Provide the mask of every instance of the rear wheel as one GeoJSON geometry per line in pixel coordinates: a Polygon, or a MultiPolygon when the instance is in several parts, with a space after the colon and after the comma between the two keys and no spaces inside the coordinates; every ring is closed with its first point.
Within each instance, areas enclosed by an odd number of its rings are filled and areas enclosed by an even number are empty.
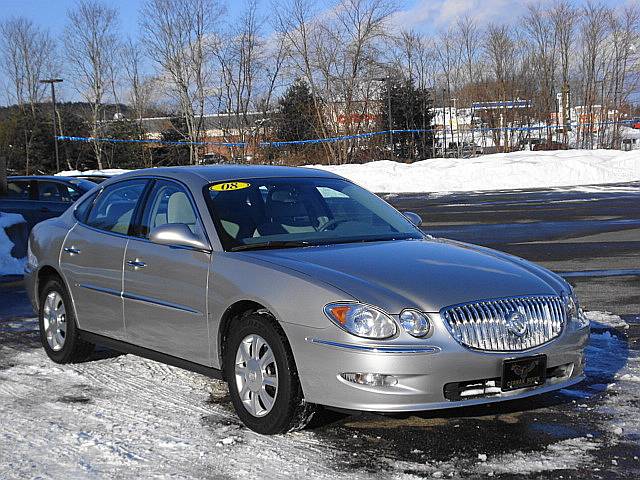
{"type": "Polygon", "coordinates": [[[84,361],[93,351],[95,345],[82,341],[79,337],[70,297],[66,289],[60,280],[55,277],[46,282],[40,296],[39,321],[41,343],[50,359],[57,363],[68,363],[84,361]]]}
{"type": "Polygon", "coordinates": [[[224,362],[225,377],[228,383],[230,395],[236,411],[243,423],[256,432],[264,434],[276,434],[304,428],[311,419],[316,409],[315,405],[308,404],[304,400],[292,352],[284,334],[273,317],[265,313],[252,313],[244,317],[234,326],[228,340],[224,362]]]}

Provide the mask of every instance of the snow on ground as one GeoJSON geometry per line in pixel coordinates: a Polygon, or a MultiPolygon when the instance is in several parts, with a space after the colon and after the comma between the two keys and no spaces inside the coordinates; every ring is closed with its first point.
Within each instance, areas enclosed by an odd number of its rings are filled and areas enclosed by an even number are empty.
{"type": "Polygon", "coordinates": [[[624,152],[609,150],[567,150],[563,151],[524,151],[487,155],[468,159],[442,158],[430,159],[409,164],[390,161],[380,161],[363,164],[352,164],[332,166],[312,166],[339,174],[374,192],[394,193],[447,192],[523,189],[630,182],[640,180],[640,151],[624,152]]]}
{"type": "Polygon", "coordinates": [[[10,254],[15,244],[10,240],[5,231],[6,228],[16,224],[25,222],[24,218],[18,214],[0,212],[0,276],[5,275],[22,275],[23,273],[26,262],[26,258],[17,259],[10,254]]]}
{"type": "MultiPolygon", "coordinates": [[[[372,475],[364,469],[344,469],[344,447],[312,431],[269,437],[258,435],[243,427],[231,409],[224,384],[189,372],[130,355],[107,355],[86,363],[61,366],[50,362],[36,342],[37,321],[33,319],[0,321],[0,478],[122,478],[351,478],[482,477],[504,474],[522,474],[563,470],[589,471],[596,464],[599,450],[621,442],[636,442],[640,433],[637,399],[640,394],[640,358],[637,351],[628,350],[627,342],[608,333],[593,333],[587,351],[587,381],[568,393],[564,404],[575,413],[577,422],[584,415],[599,423],[598,431],[552,442],[540,449],[460,455],[444,461],[433,460],[426,449],[422,460],[408,461],[382,455],[372,447],[358,454],[367,455],[389,468],[372,475]]],[[[590,318],[607,325],[620,323],[619,317],[591,311],[590,318]]]]}
{"type": "Polygon", "coordinates": [[[593,311],[585,313],[594,326],[603,327],[612,327],[618,329],[625,330],[629,330],[629,324],[620,317],[609,312],[602,312],[593,311]]]}
{"type": "MultiPolygon", "coordinates": [[[[523,151],[500,154],[494,154],[465,159],[447,158],[435,158],[408,164],[385,160],[359,164],[349,164],[333,166],[319,165],[308,166],[337,173],[376,193],[460,192],[465,191],[506,190],[597,185],[640,181],[640,151],[626,152],[611,150],[569,150],[565,151],[523,151]]],[[[129,171],[121,169],[105,169],[107,170],[63,171],[57,175],[101,174],[115,175],[129,171]]],[[[602,187],[594,187],[593,192],[601,191],[602,187]]]]}

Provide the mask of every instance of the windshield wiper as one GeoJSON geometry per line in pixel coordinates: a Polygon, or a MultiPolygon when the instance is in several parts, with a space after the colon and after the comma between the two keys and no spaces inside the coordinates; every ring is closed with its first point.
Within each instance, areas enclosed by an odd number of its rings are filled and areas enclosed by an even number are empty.
{"type": "Polygon", "coordinates": [[[238,251],[251,250],[268,249],[287,248],[302,247],[306,247],[311,245],[311,243],[306,241],[268,241],[268,242],[238,245],[230,248],[229,251],[238,251]]]}

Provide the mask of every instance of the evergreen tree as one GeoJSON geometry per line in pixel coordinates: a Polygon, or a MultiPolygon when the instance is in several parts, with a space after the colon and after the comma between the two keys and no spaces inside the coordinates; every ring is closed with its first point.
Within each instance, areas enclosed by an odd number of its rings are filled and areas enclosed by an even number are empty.
{"type": "MultiPolygon", "coordinates": [[[[431,111],[432,101],[430,93],[427,89],[416,87],[413,82],[407,79],[392,78],[384,84],[381,93],[381,105],[378,129],[383,130],[389,130],[389,102],[391,109],[391,125],[393,130],[431,130],[431,122],[433,115],[431,111]]],[[[402,159],[413,160],[431,157],[433,138],[433,134],[429,132],[413,132],[411,133],[397,133],[393,135],[394,155],[402,159]]]]}
{"type": "MultiPolygon", "coordinates": [[[[168,145],[164,144],[156,146],[153,150],[153,161],[155,165],[190,165],[190,153],[188,145],[168,145]]],[[[168,142],[188,142],[186,123],[181,117],[176,117],[171,119],[172,127],[161,132],[161,140],[168,142]]]]}
{"type": "Polygon", "coordinates": [[[313,97],[307,83],[298,78],[287,90],[283,96],[279,101],[278,115],[275,121],[275,132],[278,140],[283,141],[289,141],[302,140],[314,138],[317,134],[313,97]]]}

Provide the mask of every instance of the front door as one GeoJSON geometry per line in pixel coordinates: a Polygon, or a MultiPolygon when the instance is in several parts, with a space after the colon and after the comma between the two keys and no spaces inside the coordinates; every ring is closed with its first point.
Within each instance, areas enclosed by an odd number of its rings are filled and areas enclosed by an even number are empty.
{"type": "Polygon", "coordinates": [[[60,264],[73,298],[80,329],[118,339],[125,340],[122,298],[122,278],[124,254],[129,237],[128,233],[137,203],[147,183],[147,179],[132,179],[107,186],[96,199],[86,218],[78,221],[66,237],[61,253],[60,264]]]}
{"type": "Polygon", "coordinates": [[[204,236],[202,226],[188,193],[180,184],[169,180],[157,180],[145,204],[138,238],[130,239],[125,252],[123,293],[125,324],[129,342],[160,352],[209,366],[209,341],[207,319],[207,281],[211,254],[192,249],[154,244],[147,239],[149,231],[164,224],[179,223],[186,224],[196,235],[204,236]]]}

